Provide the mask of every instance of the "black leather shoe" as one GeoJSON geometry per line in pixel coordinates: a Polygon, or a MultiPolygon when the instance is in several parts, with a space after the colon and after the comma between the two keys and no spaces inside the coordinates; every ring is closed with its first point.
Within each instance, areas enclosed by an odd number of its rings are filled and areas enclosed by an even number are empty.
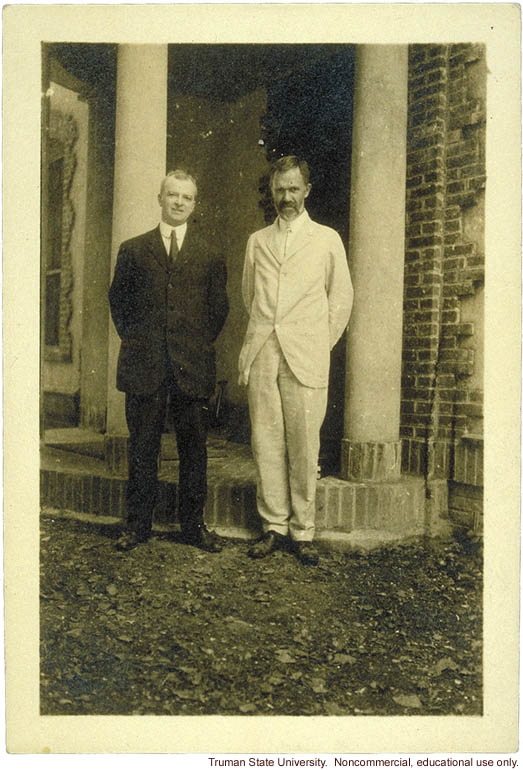
{"type": "Polygon", "coordinates": [[[248,550],[249,557],[254,558],[264,558],[272,552],[276,550],[283,549],[286,541],[286,538],[282,535],[272,530],[268,530],[261,539],[248,550]]]}
{"type": "Polygon", "coordinates": [[[127,532],[123,532],[120,537],[116,542],[115,546],[116,550],[123,552],[129,551],[133,549],[139,545],[147,542],[148,538],[140,535],[138,533],[131,531],[127,532]]]}
{"type": "Polygon", "coordinates": [[[313,543],[308,541],[295,542],[297,556],[300,562],[305,565],[312,566],[317,566],[319,559],[319,555],[317,550],[313,543]]]}
{"type": "Polygon", "coordinates": [[[186,543],[194,546],[211,553],[217,553],[222,551],[223,546],[218,535],[215,532],[209,531],[204,525],[194,530],[189,530],[182,532],[182,540],[186,543]]]}

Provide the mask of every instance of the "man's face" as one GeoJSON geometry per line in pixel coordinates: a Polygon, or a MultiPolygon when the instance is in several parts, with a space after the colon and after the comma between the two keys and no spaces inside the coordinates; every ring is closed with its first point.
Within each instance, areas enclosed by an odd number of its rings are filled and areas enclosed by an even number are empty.
{"type": "Polygon", "coordinates": [[[275,174],[273,178],[271,191],[275,208],[282,219],[289,221],[295,220],[304,209],[304,201],[308,196],[311,188],[311,184],[305,184],[303,177],[299,168],[295,167],[287,171],[275,174]]]}
{"type": "Polygon", "coordinates": [[[188,218],[194,210],[196,201],[196,188],[192,181],[181,179],[172,176],[166,178],[161,192],[157,198],[161,207],[163,221],[172,226],[177,226],[183,224],[188,218]]]}

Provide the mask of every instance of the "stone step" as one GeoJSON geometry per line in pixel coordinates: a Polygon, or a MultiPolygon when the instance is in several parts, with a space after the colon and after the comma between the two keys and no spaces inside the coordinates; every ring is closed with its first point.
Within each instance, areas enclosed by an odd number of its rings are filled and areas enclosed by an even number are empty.
{"type": "MultiPolygon", "coordinates": [[[[396,541],[426,535],[440,534],[445,527],[438,514],[444,509],[445,500],[426,500],[424,477],[405,475],[390,483],[356,483],[329,476],[318,480],[316,503],[316,539],[340,547],[358,547],[396,541]]],[[[124,521],[126,476],[109,472],[99,460],[47,447],[42,455],[41,474],[41,505],[94,516],[109,516],[124,521]]],[[[205,515],[206,524],[224,536],[252,538],[260,534],[260,524],[256,508],[255,468],[247,449],[243,446],[232,459],[224,447],[214,447],[209,456],[208,493],[205,515]]],[[[154,516],[155,524],[160,527],[177,527],[177,462],[162,462],[160,471],[159,497],[154,516]]]]}
{"type": "Polygon", "coordinates": [[[61,428],[47,429],[44,434],[44,439],[46,446],[91,457],[96,457],[100,459],[104,459],[105,448],[104,447],[104,435],[90,430],[75,427],[73,428],[61,428]]]}

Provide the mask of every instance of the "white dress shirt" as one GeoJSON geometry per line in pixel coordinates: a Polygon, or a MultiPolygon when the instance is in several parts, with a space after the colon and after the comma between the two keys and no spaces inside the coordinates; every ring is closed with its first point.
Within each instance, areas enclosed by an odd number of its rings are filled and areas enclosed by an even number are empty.
{"type": "Polygon", "coordinates": [[[166,223],[162,220],[160,223],[160,230],[166,250],[167,254],[170,254],[171,233],[174,229],[175,236],[177,241],[178,250],[181,250],[187,228],[187,222],[175,227],[172,226],[166,223]]]}
{"type": "Polygon", "coordinates": [[[293,241],[301,228],[307,220],[308,216],[305,208],[298,217],[288,222],[280,217],[277,218],[278,236],[277,240],[280,256],[285,257],[287,252],[290,250],[293,241]]]}

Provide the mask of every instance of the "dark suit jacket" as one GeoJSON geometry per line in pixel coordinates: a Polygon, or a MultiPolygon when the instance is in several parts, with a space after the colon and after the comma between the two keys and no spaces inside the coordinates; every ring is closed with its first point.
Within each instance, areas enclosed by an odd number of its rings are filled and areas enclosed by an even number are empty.
{"type": "Polygon", "coordinates": [[[118,255],[114,278],[109,293],[112,318],[122,342],[119,357],[117,375],[117,388],[128,393],[141,394],[152,393],[159,387],[171,368],[178,386],[187,395],[197,398],[209,398],[214,392],[216,375],[214,342],[222,328],[228,312],[228,302],[226,292],[226,268],[223,260],[202,233],[198,223],[189,221],[183,244],[174,266],[171,265],[158,227],[151,231],[122,243],[118,255]]]}

